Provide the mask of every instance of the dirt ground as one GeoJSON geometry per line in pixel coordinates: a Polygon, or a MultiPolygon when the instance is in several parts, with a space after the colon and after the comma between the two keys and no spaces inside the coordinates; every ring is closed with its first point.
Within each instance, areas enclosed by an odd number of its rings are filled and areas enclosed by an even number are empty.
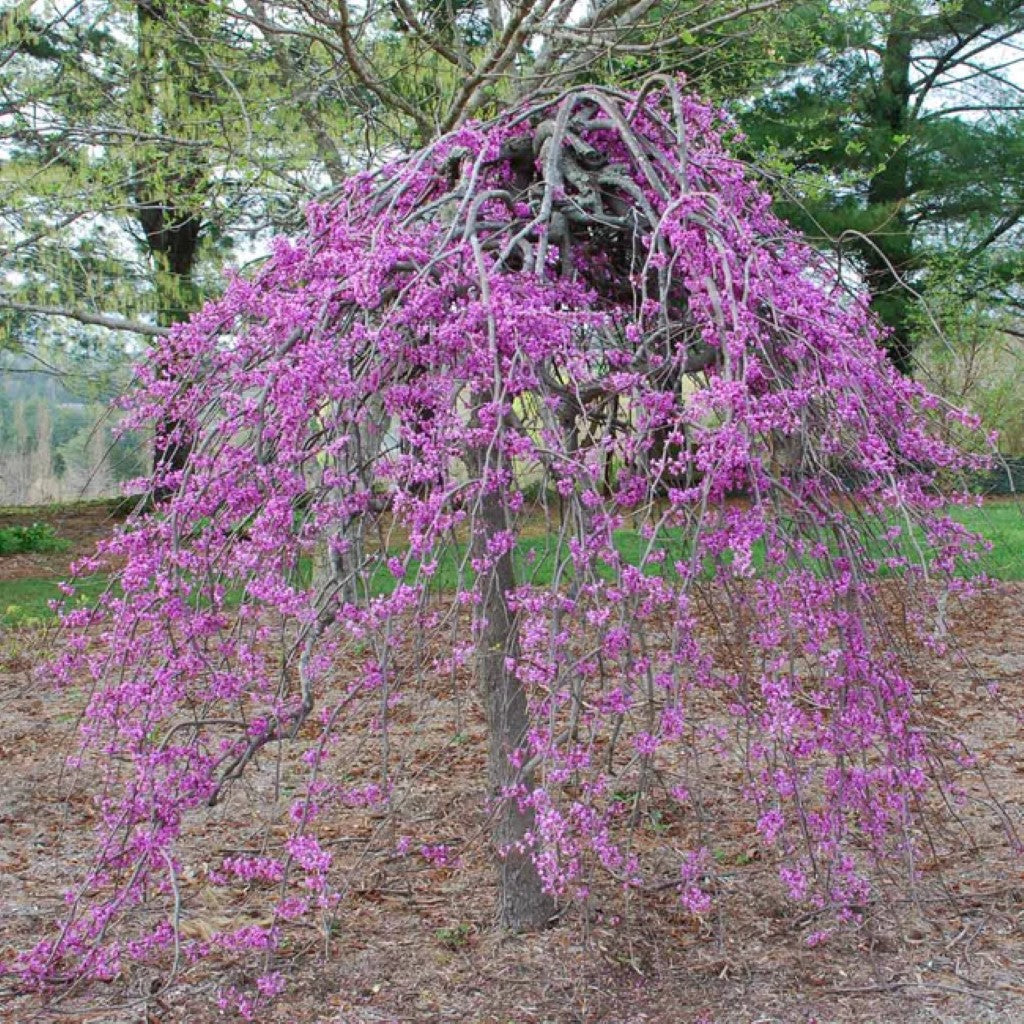
{"type": "MultiPolygon", "coordinates": [[[[863,908],[863,918],[817,946],[807,942],[824,924],[812,911],[786,903],[774,881],[777,866],[749,851],[751,835],[739,833],[722,848],[715,909],[704,919],[685,912],[671,888],[591,907],[586,920],[573,911],[542,935],[503,937],[492,925],[493,887],[481,834],[479,770],[483,735],[479,709],[466,706],[457,748],[428,730],[419,739],[435,751],[420,772],[416,802],[404,812],[460,853],[457,868],[365,858],[382,826],[367,813],[324,825],[351,883],[335,918],[297,932],[273,964],[288,980],[287,992],[256,1018],[268,1024],[642,1024],[1017,1024],[1024,1021],[1024,863],[1007,836],[1006,825],[1024,831],[1024,584],[1014,584],[972,602],[955,624],[963,656],[925,666],[922,680],[932,720],[963,739],[979,756],[979,771],[966,773],[962,837],[946,831],[914,892],[880,881],[878,898],[863,908]]],[[[32,669],[53,650],[54,637],[42,631],[7,634],[0,645],[0,962],[48,933],[61,908],[60,885],[70,881],[88,850],[91,807],[81,782],[69,781],[62,761],[72,751],[81,696],[41,691],[32,669]]],[[[145,998],[161,981],[156,968],[48,1001],[21,991],[0,975],[0,1021],[21,1024],[64,1021],[110,1024],[206,1024],[221,1020],[210,993],[219,985],[243,982],[238,965],[226,958],[184,967],[173,990],[145,998]]],[[[203,849],[250,849],[264,825],[242,800],[211,812],[201,824],[203,849]]],[[[235,907],[209,905],[211,922],[239,912],[235,907]]]]}

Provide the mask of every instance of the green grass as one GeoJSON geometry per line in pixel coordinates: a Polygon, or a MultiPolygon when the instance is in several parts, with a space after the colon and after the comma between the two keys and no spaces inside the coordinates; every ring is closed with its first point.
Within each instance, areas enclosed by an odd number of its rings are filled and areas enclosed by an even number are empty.
{"type": "MultiPolygon", "coordinates": [[[[1024,501],[992,501],[981,508],[955,509],[956,519],[991,542],[993,550],[983,558],[981,569],[993,577],[1003,580],[1024,580],[1024,501]]],[[[61,597],[56,580],[30,578],[0,581],[0,625],[39,624],[53,618],[48,602],[61,597]]],[[[522,540],[516,551],[518,578],[543,586],[551,582],[555,566],[555,541],[546,537],[535,537],[522,540]]],[[[461,562],[465,557],[465,549],[449,548],[440,559],[432,581],[432,588],[441,591],[452,591],[457,585],[461,562]]],[[[619,531],[615,538],[616,547],[628,563],[637,564],[647,542],[633,531],[619,531]]],[[[385,566],[379,565],[369,580],[371,595],[383,595],[392,592],[397,583],[385,566]]],[[[82,582],[76,600],[91,604],[108,585],[108,577],[97,575],[82,582]]],[[[664,542],[669,549],[666,565],[686,556],[686,541],[677,531],[667,531],[664,542]]],[[[300,567],[299,580],[308,580],[310,566],[307,559],[300,567]]],[[[762,564],[763,555],[755,548],[754,565],[762,564]]],[[[649,566],[648,572],[662,571],[656,566],[649,566]]]]}
{"type": "MultiPolygon", "coordinates": [[[[54,617],[49,605],[49,601],[64,599],[55,579],[23,578],[12,580],[0,580],[0,625],[38,625],[46,623],[54,617]]],[[[109,579],[102,574],[82,579],[77,586],[76,603],[93,604],[109,585],[109,579]]]]}
{"type": "Polygon", "coordinates": [[[992,545],[992,551],[983,558],[982,569],[995,578],[1007,581],[1024,581],[1024,500],[1010,500],[990,502],[980,508],[954,510],[954,517],[970,529],[983,535],[992,545]]]}
{"type": "Polygon", "coordinates": [[[33,506],[19,505],[9,506],[0,504],[0,517],[34,518],[47,519],[56,516],[72,516],[80,512],[103,510],[115,515],[130,511],[140,499],[136,497],[118,497],[116,498],[105,498],[85,499],[76,501],[33,506]]]}

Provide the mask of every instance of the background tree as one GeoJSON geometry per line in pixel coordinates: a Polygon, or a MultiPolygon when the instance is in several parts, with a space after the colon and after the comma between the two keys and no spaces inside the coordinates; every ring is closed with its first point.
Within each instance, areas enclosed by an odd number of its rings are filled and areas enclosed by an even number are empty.
{"type": "MultiPolygon", "coordinates": [[[[306,73],[296,66],[285,79],[273,52],[216,4],[103,2],[71,6],[23,3],[4,13],[2,23],[5,42],[0,119],[3,142],[4,231],[3,235],[4,307],[29,315],[58,311],[98,328],[123,328],[154,337],[195,307],[218,275],[231,246],[282,224],[325,181],[324,166],[295,112],[306,73]]],[[[336,140],[345,137],[344,106],[333,104],[340,114],[331,125],[336,140]]],[[[306,102],[301,108],[306,119],[323,116],[324,106],[306,102]]]]}
{"type": "MultiPolygon", "coordinates": [[[[113,1],[75,5],[24,3],[7,10],[1,20],[5,43],[0,118],[3,147],[0,175],[5,201],[0,241],[1,301],[8,347],[35,349],[43,342],[50,361],[66,367],[100,345],[133,359],[140,349],[110,337],[113,330],[154,338],[198,308],[204,295],[219,288],[222,265],[237,243],[251,248],[251,240],[293,217],[302,200],[337,173],[337,148],[320,161],[322,139],[345,135],[343,103],[328,132],[323,121],[326,104],[303,99],[300,118],[294,113],[306,76],[300,51],[287,63],[247,25],[227,20],[224,7],[214,4],[113,1]]],[[[155,458],[180,466],[187,446],[171,423],[157,431],[155,458]]],[[[94,368],[112,362],[108,354],[94,368]]]]}
{"type": "Polygon", "coordinates": [[[958,289],[965,298],[983,293],[992,306],[1006,301],[1021,278],[1019,225],[1024,214],[1024,89],[1019,80],[1024,9],[1017,0],[932,5],[910,0],[885,0],[860,7],[837,7],[822,26],[823,49],[805,67],[792,70],[770,93],[750,104],[743,121],[755,152],[772,149],[783,156],[785,169],[799,178],[810,174],[813,186],[780,205],[785,216],[811,234],[838,241],[854,258],[872,293],[872,307],[889,330],[886,344],[894,362],[905,374],[913,370],[915,296],[909,288],[928,294],[931,253],[959,261],[958,289]]]}

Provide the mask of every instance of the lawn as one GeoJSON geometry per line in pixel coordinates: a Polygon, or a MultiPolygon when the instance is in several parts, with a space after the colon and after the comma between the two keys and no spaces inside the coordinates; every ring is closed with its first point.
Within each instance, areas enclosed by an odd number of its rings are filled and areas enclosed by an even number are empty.
{"type": "MultiPolygon", "coordinates": [[[[58,586],[59,580],[29,577],[10,580],[0,580],[0,625],[43,625],[54,617],[49,603],[64,598],[58,586]]],[[[90,605],[109,586],[109,579],[101,574],[81,579],[75,601],[90,605]]],[[[3,568],[0,562],[0,573],[3,568]]]]}
{"type": "MultiPolygon", "coordinates": [[[[986,503],[982,508],[960,508],[955,510],[955,518],[970,529],[981,534],[992,544],[992,550],[983,559],[981,568],[992,577],[1006,581],[1024,580],[1024,500],[1000,500],[986,503]]],[[[61,576],[0,579],[0,625],[30,625],[43,623],[53,618],[49,603],[61,597],[58,585],[61,576]]],[[[517,548],[517,562],[521,577],[542,585],[550,583],[554,561],[549,554],[551,542],[543,537],[531,537],[520,542],[517,548]]],[[[432,584],[441,591],[454,589],[464,551],[450,550],[439,563],[432,584]]],[[[630,563],[637,564],[646,545],[636,532],[624,530],[617,534],[616,543],[621,555],[630,563]]],[[[110,584],[106,577],[99,575],[81,581],[78,600],[89,604],[110,584]]],[[[371,591],[376,594],[387,593],[395,586],[395,580],[384,566],[379,566],[371,580],[371,591]]],[[[669,531],[667,541],[670,551],[669,561],[685,556],[685,542],[676,531],[669,531]]],[[[0,578],[4,573],[4,563],[0,557],[0,578]]],[[[755,565],[761,560],[755,549],[754,557],[755,565]]],[[[304,564],[299,571],[308,573],[308,564],[304,564]]]]}
{"type": "Polygon", "coordinates": [[[990,502],[979,509],[959,509],[954,516],[969,528],[983,535],[992,545],[992,551],[986,556],[983,566],[986,572],[998,579],[1009,581],[1024,581],[1024,499],[1010,499],[990,502]]]}

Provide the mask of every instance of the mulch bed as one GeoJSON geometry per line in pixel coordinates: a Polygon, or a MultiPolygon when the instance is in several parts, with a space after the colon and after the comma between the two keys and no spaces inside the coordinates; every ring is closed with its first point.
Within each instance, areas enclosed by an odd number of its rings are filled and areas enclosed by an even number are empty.
{"type": "MultiPolygon", "coordinates": [[[[1016,1022],[1024,1019],[1024,867],[1003,826],[1024,827],[1024,584],[1013,584],[971,602],[954,623],[960,654],[920,667],[931,719],[979,754],[978,769],[964,774],[965,803],[957,809],[961,824],[936,825],[936,852],[913,891],[880,878],[878,895],[857,924],[835,931],[827,943],[808,947],[808,938],[829,924],[811,910],[785,902],[775,878],[776,865],[757,853],[741,823],[719,841],[715,909],[702,919],[685,912],[671,887],[625,898],[611,886],[599,891],[585,914],[574,910],[543,934],[508,938],[493,928],[494,891],[481,810],[482,718],[471,696],[455,707],[445,681],[428,680],[408,712],[395,714],[395,742],[417,777],[392,819],[364,810],[339,811],[317,829],[332,846],[345,898],[332,917],[295,926],[273,966],[288,979],[286,994],[257,1017],[262,1023],[361,1024],[396,1021],[429,1024],[641,1024],[892,1024],[1016,1022]],[[457,867],[386,855],[405,829],[458,850],[457,867]]],[[[67,774],[63,759],[75,750],[75,726],[84,696],[41,690],[32,670],[53,651],[53,633],[23,630],[0,641],[0,907],[0,961],[49,933],[61,906],[61,885],[72,881],[88,854],[92,813],[87,778],[67,774]]],[[[218,986],[246,982],[239,964],[225,957],[183,967],[173,988],[161,993],[167,964],[132,971],[116,981],[47,1001],[0,980],[0,1021],[94,1021],[106,1024],[202,1024],[222,1020],[211,995],[218,986]]],[[[231,799],[196,823],[183,848],[225,854],[257,848],[278,827],[289,801],[270,797],[271,771],[249,777],[231,799]]],[[[190,911],[184,937],[249,921],[259,900],[240,905],[203,881],[201,872],[186,881],[190,911]]],[[[660,821],[656,842],[687,848],[686,823],[660,821]]],[[[344,764],[355,777],[374,754],[371,743],[344,764]]],[[[734,794],[722,791],[719,802],[726,817],[734,794]]]]}
{"type": "Polygon", "coordinates": [[[0,510],[0,528],[46,523],[53,527],[58,537],[69,544],[66,552],[41,554],[37,553],[0,555],[0,581],[30,578],[64,579],[68,577],[70,564],[77,559],[93,553],[97,542],[109,536],[117,523],[123,520],[128,508],[126,503],[119,500],[88,502],[74,504],[0,510]]]}

